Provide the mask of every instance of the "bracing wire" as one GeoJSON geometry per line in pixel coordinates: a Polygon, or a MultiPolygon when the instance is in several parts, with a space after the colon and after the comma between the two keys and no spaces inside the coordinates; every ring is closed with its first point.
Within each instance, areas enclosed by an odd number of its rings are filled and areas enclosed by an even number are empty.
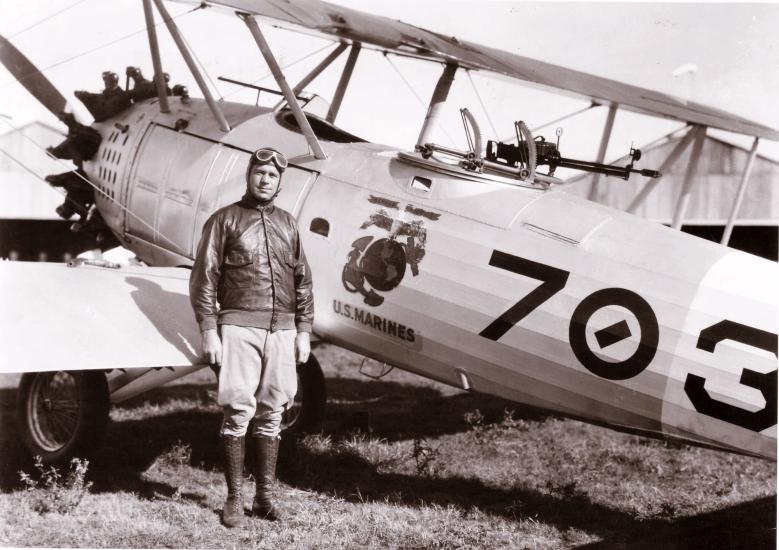
{"type": "Polygon", "coordinates": [[[470,70],[466,69],[466,73],[470,81],[478,100],[487,119],[491,127],[494,136],[497,137],[498,133],[494,124],[491,118],[484,102],[476,86],[471,74],[470,70]]]}
{"type": "Polygon", "coordinates": [[[181,37],[187,48],[194,58],[196,63],[200,66],[201,71],[204,73],[210,84],[212,89],[219,95],[220,101],[225,100],[216,84],[211,77],[209,73],[206,69],[204,64],[200,60],[195,51],[192,47],[184,34],[185,33],[179,33],[181,37]]]}
{"type": "Polygon", "coordinates": [[[583,113],[601,105],[597,103],[593,102],[590,105],[578,110],[562,116],[554,120],[545,123],[539,126],[532,128],[530,132],[535,132],[539,130],[572,117],[583,113]]]}
{"type": "MultiPolygon", "coordinates": [[[[332,43],[329,43],[307,54],[284,66],[280,67],[283,71],[297,64],[326,49],[332,45],[332,43]]],[[[256,84],[264,80],[270,76],[272,76],[272,72],[268,72],[263,76],[251,82],[250,84],[256,84]]],[[[224,95],[222,99],[227,98],[243,90],[240,88],[224,95]]]]}
{"type": "Polygon", "coordinates": [[[424,110],[427,107],[424,101],[401,72],[393,62],[389,56],[385,54],[384,57],[406,85],[411,92],[423,108],[424,110]]]}
{"type": "MultiPolygon", "coordinates": [[[[599,106],[599,104],[592,102],[591,104],[585,107],[575,111],[562,116],[558,118],[535,127],[530,129],[530,133],[534,133],[544,128],[563,121],[567,119],[583,113],[589,110],[599,106]]],[[[501,141],[506,141],[514,138],[512,136],[501,139],[501,141]]]]}
{"type": "Polygon", "coordinates": [[[82,3],[87,0],[78,0],[78,1],[47,16],[30,25],[19,30],[7,37],[9,40],[14,38],[33,28],[54,17],[69,10],[82,3]]]}
{"type": "MultiPolygon", "coordinates": [[[[0,84],[0,88],[4,88],[11,85],[21,82],[37,74],[42,74],[46,71],[65,64],[130,38],[139,34],[147,32],[146,26],[142,30],[135,31],[96,47],[89,49],[60,61],[52,64],[16,79],[0,84]]],[[[172,17],[171,19],[176,19],[192,13],[202,8],[198,5],[197,7],[172,17]]],[[[165,22],[161,21],[155,24],[155,28],[165,22]]]]}
{"type": "MultiPolygon", "coordinates": [[[[423,108],[423,109],[427,110],[427,106],[422,98],[417,93],[413,87],[410,83],[400,71],[396,65],[392,61],[390,57],[385,52],[384,57],[395,71],[411,92],[423,108]]],[[[446,136],[449,141],[451,145],[457,145],[455,141],[443,125],[439,125],[439,126],[446,136]]]]}
{"type": "MultiPolygon", "coordinates": [[[[166,241],[175,247],[179,247],[176,243],[122,204],[114,198],[106,195],[100,190],[98,186],[62,160],[56,157],[23,132],[19,131],[20,129],[2,116],[0,119],[4,122],[35,147],[40,150],[47,156],[63,167],[69,172],[73,173],[99,193],[115,204],[123,211],[137,220],[152,231],[155,236],[161,237],[166,241]]],[[[45,179],[31,169],[23,165],[19,160],[14,158],[15,162],[23,167],[38,178],[45,182],[45,179]]]]}

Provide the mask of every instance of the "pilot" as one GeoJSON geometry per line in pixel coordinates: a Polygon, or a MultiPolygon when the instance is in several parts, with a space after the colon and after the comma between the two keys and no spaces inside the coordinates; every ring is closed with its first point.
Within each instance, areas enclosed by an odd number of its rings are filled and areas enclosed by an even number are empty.
{"type": "Polygon", "coordinates": [[[205,224],[190,278],[190,298],[201,331],[203,354],[209,363],[218,367],[218,404],[223,407],[221,437],[228,494],[223,511],[223,523],[229,527],[239,526],[244,520],[241,492],[245,443],[249,424],[253,418],[250,447],[255,453],[256,494],[251,513],[273,521],[280,517],[272,502],[271,487],[275,474],[282,414],[292,403],[297,390],[296,363],[307,362],[310,351],[310,334],[313,318],[312,276],[302,248],[296,221],[291,214],[274,205],[287,160],[283,154],[271,148],[262,148],[251,154],[246,173],[246,192],[240,200],[215,212],[205,224]]]}

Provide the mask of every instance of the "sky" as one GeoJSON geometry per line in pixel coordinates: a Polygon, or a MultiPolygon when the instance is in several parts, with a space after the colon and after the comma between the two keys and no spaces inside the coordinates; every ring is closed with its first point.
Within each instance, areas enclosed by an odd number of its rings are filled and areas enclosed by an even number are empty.
{"type": "MultiPolygon", "coordinates": [[[[674,95],[727,111],[779,129],[779,3],[661,3],[525,2],[378,1],[335,0],[341,4],[511,52],[674,95]],[[674,77],[672,72],[686,64],[694,64],[698,71],[674,77]]],[[[0,33],[14,43],[66,96],[76,89],[101,90],[101,71],[111,68],[123,78],[125,66],[138,65],[148,77],[152,73],[141,0],[0,0],[0,33]]],[[[441,71],[440,65],[362,51],[337,124],[366,139],[408,149],[414,146],[435,83],[441,71]]],[[[470,77],[459,70],[439,131],[433,136],[436,142],[464,147],[465,139],[458,109],[466,106],[476,115],[486,139],[505,138],[513,134],[514,120],[525,120],[531,128],[580,109],[589,102],[544,92],[479,72],[470,77]]],[[[255,94],[218,80],[218,76],[253,82],[269,73],[244,24],[234,16],[205,9],[188,13],[192,4],[166,2],[201,64],[206,67],[219,97],[254,103],[255,94]]],[[[332,49],[327,40],[261,25],[282,67],[305,57],[285,70],[289,82],[298,81],[332,49]]],[[[679,127],[679,123],[619,112],[607,155],[607,161],[626,154],[631,144],[644,145],[679,127]]],[[[36,119],[53,123],[57,121],[0,67],[0,115],[0,132],[36,119]]],[[[564,131],[560,146],[564,156],[594,159],[606,114],[603,107],[558,124],[564,131]]],[[[193,96],[200,95],[165,28],[159,27],[164,70],[170,73],[172,82],[187,84],[193,96]]],[[[330,100],[347,55],[343,55],[308,88],[330,100]]],[[[763,142],[759,151],[779,159],[778,143],[763,142]]],[[[554,125],[540,132],[554,140],[554,125]]],[[[258,84],[275,87],[272,78],[266,77],[258,84]]],[[[735,136],[736,141],[746,146],[751,139],[735,136]]]]}

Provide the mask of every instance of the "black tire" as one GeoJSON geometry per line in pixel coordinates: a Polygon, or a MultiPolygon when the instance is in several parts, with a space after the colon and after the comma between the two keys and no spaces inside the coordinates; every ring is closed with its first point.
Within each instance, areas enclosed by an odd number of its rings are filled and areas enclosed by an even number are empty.
{"type": "Polygon", "coordinates": [[[97,371],[55,371],[53,372],[25,373],[22,377],[17,395],[17,418],[20,432],[24,446],[31,456],[40,456],[44,464],[64,464],[74,457],[87,457],[101,444],[107,424],[110,405],[108,384],[104,373],[97,371]]]}
{"type": "Polygon", "coordinates": [[[283,434],[288,435],[317,432],[321,430],[325,412],[326,394],[325,379],[319,363],[312,353],[308,361],[297,366],[298,384],[298,391],[292,406],[283,415],[281,427],[283,434]]]}

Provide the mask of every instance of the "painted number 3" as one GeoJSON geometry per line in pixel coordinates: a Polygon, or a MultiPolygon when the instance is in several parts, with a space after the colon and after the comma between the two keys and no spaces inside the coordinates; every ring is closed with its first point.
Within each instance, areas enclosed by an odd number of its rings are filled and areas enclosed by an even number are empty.
{"type": "MultiPolygon", "coordinates": [[[[777,423],[777,369],[764,374],[750,369],[743,368],[739,383],[760,390],[766,402],[765,408],[753,412],[713,399],[704,388],[705,378],[688,373],[684,387],[685,392],[698,412],[756,432],[769,428],[777,423]]],[[[696,348],[713,354],[718,343],[727,340],[739,342],[777,355],[777,335],[769,332],[728,320],[723,320],[701,331],[696,348]]]]}

